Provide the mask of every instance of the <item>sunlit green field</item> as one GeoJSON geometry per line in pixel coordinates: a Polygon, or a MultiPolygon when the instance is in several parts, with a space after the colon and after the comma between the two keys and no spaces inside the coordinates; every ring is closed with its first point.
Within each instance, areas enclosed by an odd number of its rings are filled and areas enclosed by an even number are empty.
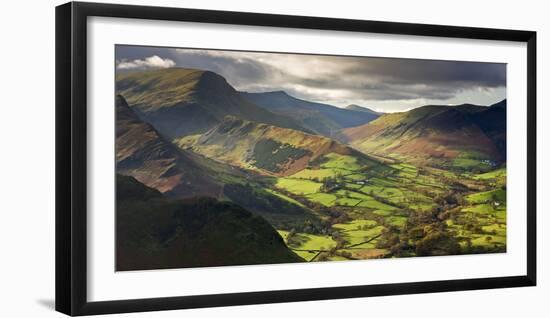
{"type": "Polygon", "coordinates": [[[281,178],[279,178],[276,183],[276,187],[283,189],[295,194],[302,195],[314,194],[319,192],[321,184],[316,182],[305,179],[281,178]]]}
{"type": "Polygon", "coordinates": [[[287,243],[288,246],[297,254],[301,257],[308,261],[310,261],[317,255],[322,251],[326,251],[336,246],[336,242],[329,236],[314,235],[310,234],[301,233],[295,234],[291,241],[288,240],[289,231],[279,230],[279,233],[287,243]]]}
{"type": "MultiPolygon", "coordinates": [[[[485,166],[470,170],[447,170],[443,167],[418,166],[395,159],[389,164],[367,157],[330,153],[317,159],[299,172],[284,176],[261,176],[247,180],[226,176],[228,183],[239,184],[247,191],[229,199],[239,201],[240,196],[255,198],[254,205],[260,210],[274,203],[263,196],[270,195],[299,209],[293,214],[287,212],[288,206],[273,205],[269,214],[263,214],[273,225],[291,250],[306,261],[337,261],[374,258],[506,252],[506,168],[497,168],[489,172],[485,166]],[[310,215],[304,217],[304,210],[310,215]]],[[[457,158],[453,164],[470,169],[481,161],[466,156],[457,158]]]]}
{"type": "MultiPolygon", "coordinates": [[[[443,169],[419,168],[407,163],[399,163],[388,165],[377,165],[376,161],[358,162],[357,158],[344,155],[330,154],[325,157],[317,167],[310,167],[288,177],[275,178],[272,191],[295,202],[290,196],[301,197],[301,203],[315,210],[324,208],[328,211],[344,211],[348,221],[331,224],[326,234],[311,234],[294,231],[289,242],[287,238],[290,229],[279,229],[280,233],[291,249],[308,261],[360,259],[386,257],[391,257],[397,248],[401,248],[400,256],[414,256],[418,252],[408,246],[420,240],[451,236],[453,244],[464,253],[472,253],[506,251],[506,190],[498,181],[506,178],[506,169],[500,169],[479,174],[460,175],[443,169]],[[416,218],[429,218],[435,211],[440,212],[442,206],[449,211],[441,215],[447,219],[441,220],[437,219],[422,228],[415,227],[416,218]],[[438,223],[438,235],[430,234],[438,223]],[[455,193],[451,199],[446,198],[450,193],[455,193]]],[[[328,216],[318,212],[321,219],[330,220],[328,216]]],[[[474,164],[464,157],[464,165],[474,164]]]]}

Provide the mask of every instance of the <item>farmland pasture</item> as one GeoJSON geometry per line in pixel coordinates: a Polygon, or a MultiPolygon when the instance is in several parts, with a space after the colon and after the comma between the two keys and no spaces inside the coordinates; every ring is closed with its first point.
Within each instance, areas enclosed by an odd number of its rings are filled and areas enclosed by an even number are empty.
{"type": "Polygon", "coordinates": [[[320,165],[323,168],[333,168],[345,170],[354,171],[358,170],[362,167],[358,163],[357,158],[352,156],[342,155],[334,153],[331,153],[327,155],[326,154],[325,159],[328,160],[320,165]]]}
{"type": "Polygon", "coordinates": [[[306,198],[314,202],[317,202],[322,204],[326,206],[330,206],[334,205],[337,199],[336,195],[325,193],[314,193],[306,196],[306,198]]]}
{"type": "Polygon", "coordinates": [[[363,244],[374,244],[373,240],[374,240],[381,234],[384,229],[384,226],[376,226],[372,228],[365,230],[352,230],[344,232],[344,237],[349,243],[349,245],[356,247],[360,246],[364,247],[363,244]]]}
{"type": "Polygon", "coordinates": [[[397,210],[397,208],[391,206],[371,198],[371,199],[362,201],[357,205],[360,207],[370,208],[370,209],[386,211],[391,212],[397,210]]]}
{"type": "Polygon", "coordinates": [[[301,203],[292,198],[289,197],[274,190],[267,188],[265,190],[270,193],[274,195],[287,201],[297,205],[301,207],[303,207],[305,206],[301,203]]]}
{"type": "Polygon", "coordinates": [[[313,169],[305,168],[307,169],[302,170],[295,174],[290,176],[290,178],[301,179],[310,179],[308,180],[314,179],[321,180],[328,177],[335,177],[339,174],[341,174],[346,171],[345,170],[334,169],[313,169]]]}
{"type": "Polygon", "coordinates": [[[375,227],[377,224],[377,222],[373,220],[365,220],[357,219],[359,220],[354,220],[350,222],[346,223],[335,224],[334,223],[333,228],[338,229],[344,231],[349,231],[360,230],[362,229],[375,227]]]}
{"type": "Polygon", "coordinates": [[[479,214],[487,214],[495,211],[493,207],[489,204],[485,203],[481,204],[473,205],[472,206],[462,209],[463,212],[471,212],[479,214]]]}
{"type": "MultiPolygon", "coordinates": [[[[294,244],[296,245],[291,244],[291,247],[296,249],[311,250],[327,250],[335,246],[336,246],[336,242],[329,236],[325,236],[308,234],[296,234],[298,243],[294,244]]],[[[288,231],[286,235],[288,238],[288,231]]]]}
{"type": "MultiPolygon", "coordinates": [[[[505,170],[501,169],[467,177],[439,168],[419,168],[413,165],[401,162],[390,164],[390,169],[382,169],[375,164],[369,163],[372,169],[364,168],[356,158],[344,155],[330,154],[321,159],[318,167],[310,167],[286,178],[276,178],[275,187],[306,199],[312,209],[317,204],[338,211],[345,211],[349,221],[335,223],[330,226],[326,235],[295,233],[292,245],[300,256],[309,261],[374,258],[391,256],[395,248],[389,249],[391,242],[399,241],[399,234],[409,231],[407,245],[412,244],[426,235],[426,231],[417,239],[414,233],[414,220],[409,219],[409,213],[426,214],[441,206],[440,200],[452,200],[445,203],[452,214],[446,214],[445,218],[436,222],[442,222],[444,231],[450,234],[464,253],[484,251],[501,251],[505,249],[506,237],[506,190],[493,184],[495,178],[505,178],[505,170]],[[463,199],[446,199],[460,181],[464,182],[459,194],[452,194],[463,199]],[[321,248],[325,251],[318,255],[321,248]]],[[[401,251],[402,255],[412,256],[417,253],[413,250],[401,251]]],[[[432,224],[424,229],[432,228],[436,224],[432,224]]],[[[280,231],[284,237],[288,232],[280,231]]]]}
{"type": "MultiPolygon", "coordinates": [[[[306,261],[319,261],[411,256],[417,255],[416,246],[427,240],[450,236],[453,243],[436,243],[445,246],[458,246],[459,251],[437,253],[472,253],[504,251],[506,246],[506,191],[502,183],[494,180],[505,180],[505,168],[478,174],[448,171],[442,168],[420,167],[396,160],[387,165],[372,159],[334,153],[330,153],[317,159],[315,163],[291,175],[283,177],[266,176],[256,179],[257,185],[268,193],[311,212],[318,218],[320,223],[314,224],[299,218],[293,224],[289,215],[277,230],[291,249],[306,261]],[[440,231],[443,236],[434,235],[434,231],[440,231]],[[434,219],[428,218],[435,213],[439,216],[434,219]]],[[[468,158],[458,158],[462,160],[475,160],[468,158]]]]}
{"type": "Polygon", "coordinates": [[[488,180],[500,178],[505,178],[506,176],[506,168],[500,168],[502,169],[497,169],[492,171],[476,175],[475,177],[474,175],[474,179],[483,180],[488,180]]]}
{"type": "Polygon", "coordinates": [[[341,198],[340,198],[335,201],[335,205],[344,206],[357,206],[361,201],[361,200],[348,197],[343,197],[341,198]]]}
{"type": "Polygon", "coordinates": [[[494,202],[500,204],[505,204],[506,200],[506,191],[502,189],[497,189],[493,190],[481,192],[476,193],[466,196],[466,200],[471,203],[483,203],[494,202]]]}
{"type": "Polygon", "coordinates": [[[322,251],[327,251],[336,246],[336,242],[329,236],[315,235],[303,233],[296,233],[292,234],[289,240],[289,234],[290,232],[282,230],[277,230],[281,236],[285,241],[289,248],[301,257],[308,261],[312,260],[312,259],[322,251]]]}
{"type": "Polygon", "coordinates": [[[318,193],[322,184],[305,179],[280,178],[277,179],[276,187],[281,188],[292,193],[300,195],[305,195],[318,193]]]}

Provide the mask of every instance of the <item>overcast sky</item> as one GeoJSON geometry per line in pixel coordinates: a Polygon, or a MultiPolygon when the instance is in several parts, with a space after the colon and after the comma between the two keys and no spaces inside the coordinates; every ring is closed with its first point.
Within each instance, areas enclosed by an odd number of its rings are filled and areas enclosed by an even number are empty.
{"type": "Polygon", "coordinates": [[[389,112],[401,111],[429,104],[450,105],[466,103],[489,105],[506,98],[506,64],[406,59],[288,54],[209,50],[183,49],[130,46],[116,46],[116,63],[117,71],[123,71],[175,67],[193,68],[213,71],[225,77],[230,84],[240,91],[259,92],[282,90],[295,97],[342,107],[353,103],[380,111],[389,112]]]}

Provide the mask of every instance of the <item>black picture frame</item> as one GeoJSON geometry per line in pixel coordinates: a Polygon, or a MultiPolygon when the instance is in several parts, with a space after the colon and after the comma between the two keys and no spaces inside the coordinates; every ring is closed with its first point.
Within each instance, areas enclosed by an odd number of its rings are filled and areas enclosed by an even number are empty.
{"type": "Polygon", "coordinates": [[[174,8],[71,2],[56,7],[56,294],[56,310],[69,315],[85,315],[255,304],[392,295],[528,286],[536,286],[536,32],[512,30],[341,19],[174,8]],[[87,18],[92,16],[158,20],[180,21],[308,29],[331,30],[388,34],[525,42],[527,46],[527,190],[526,216],[527,220],[527,275],[518,276],[356,286],[189,296],[91,302],[87,301],[87,225],[86,221],[87,191],[87,70],[87,18]]]}

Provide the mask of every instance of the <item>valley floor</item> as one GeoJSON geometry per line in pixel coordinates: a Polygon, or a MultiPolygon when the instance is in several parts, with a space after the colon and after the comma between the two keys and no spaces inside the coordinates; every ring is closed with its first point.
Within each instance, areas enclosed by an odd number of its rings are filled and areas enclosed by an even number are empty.
{"type": "Polygon", "coordinates": [[[306,206],[317,214],[322,221],[320,226],[311,223],[280,226],[278,231],[292,250],[307,261],[366,259],[372,258],[504,252],[506,248],[506,207],[505,168],[482,174],[458,173],[426,167],[422,168],[404,163],[391,164],[391,171],[373,162],[369,165],[359,164],[356,157],[331,154],[317,167],[303,170],[292,176],[271,180],[270,192],[288,200],[306,206]]]}

